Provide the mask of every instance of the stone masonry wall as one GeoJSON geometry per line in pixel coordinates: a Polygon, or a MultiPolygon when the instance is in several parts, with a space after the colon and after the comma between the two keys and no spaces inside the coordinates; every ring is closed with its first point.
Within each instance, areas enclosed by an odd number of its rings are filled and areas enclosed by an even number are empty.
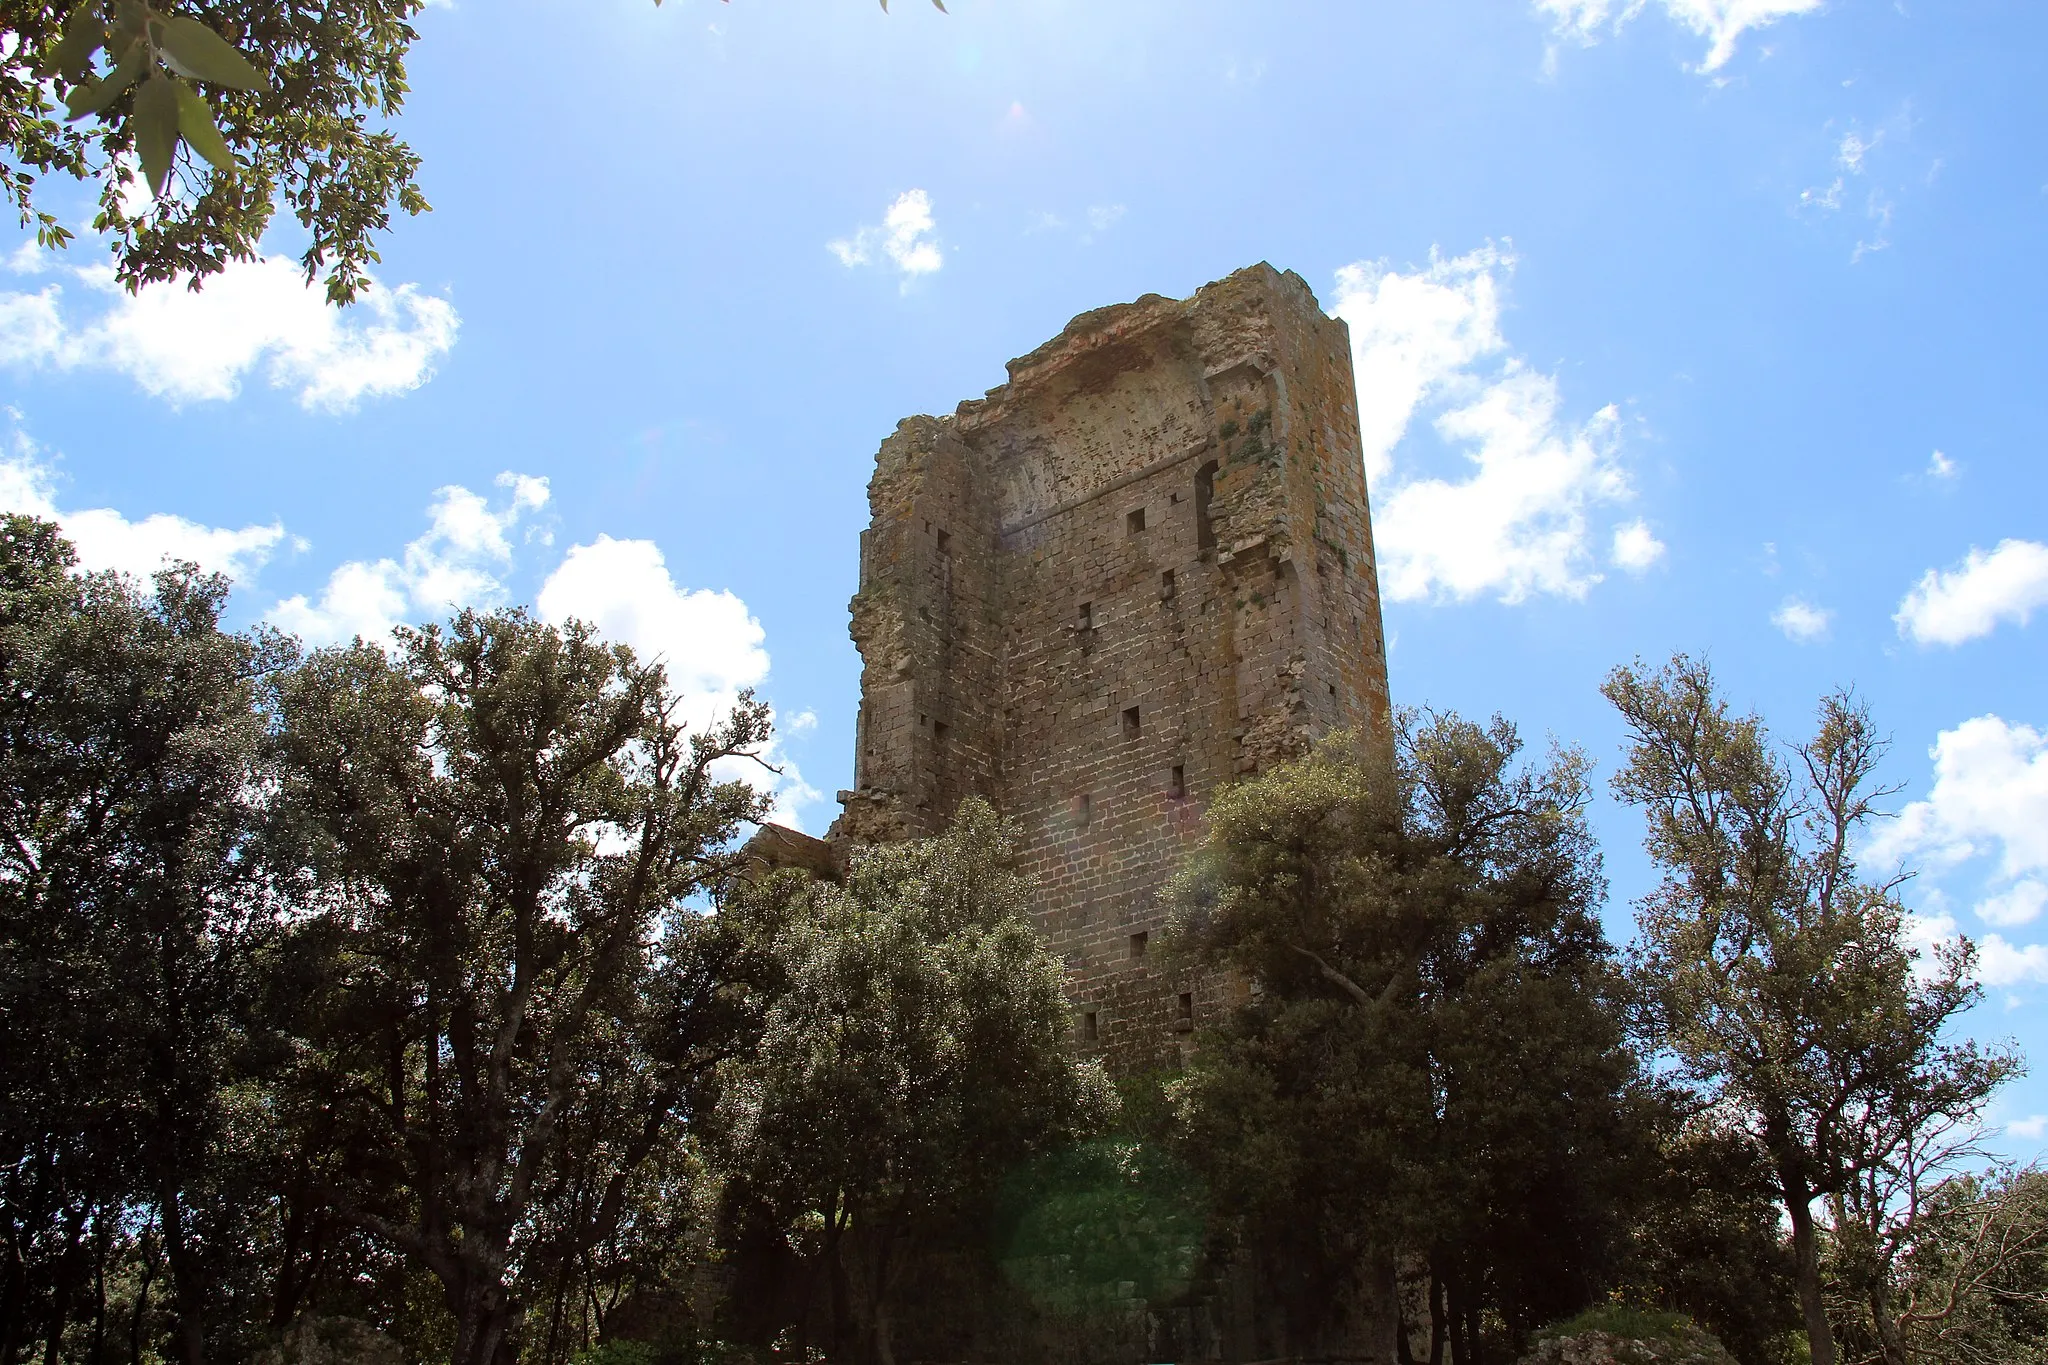
{"type": "Polygon", "coordinates": [[[910,417],[880,447],[851,630],[864,662],[855,780],[832,838],[863,841],[938,831],[964,796],[982,794],[1025,829],[1025,867],[1041,888],[1040,926],[1068,963],[1079,1040],[1124,1069],[1169,1059],[1178,1039],[1228,1005],[1219,982],[1176,975],[1148,951],[1164,924],[1157,892],[1200,837],[1202,811],[1215,791],[1339,725],[1360,728],[1391,764],[1392,735],[1377,584],[1346,326],[1324,315],[1303,280],[1259,264],[1177,301],[1155,296],[1079,316],[1055,340],[1009,365],[1010,382],[945,417],[910,417]]]}

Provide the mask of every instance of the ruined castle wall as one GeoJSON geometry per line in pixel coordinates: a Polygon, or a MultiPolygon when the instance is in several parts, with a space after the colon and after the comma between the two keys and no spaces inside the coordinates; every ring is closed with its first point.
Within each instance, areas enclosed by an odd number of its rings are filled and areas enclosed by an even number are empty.
{"type": "Polygon", "coordinates": [[[1041,888],[1040,926],[1068,963],[1080,1037],[1128,1067],[1153,1061],[1224,1004],[1218,983],[1193,978],[1150,952],[1164,923],[1157,892],[1201,837],[1201,812],[1218,788],[1302,747],[1309,736],[1340,725],[1361,728],[1391,763],[1391,732],[1377,592],[1346,328],[1323,315],[1301,280],[1260,265],[1178,301],[1155,297],[1078,317],[1059,338],[1011,365],[1011,382],[949,417],[906,420],[879,452],[852,629],[864,662],[857,776],[837,836],[862,840],[936,831],[966,794],[985,795],[1024,829],[1026,869],[1041,888]]]}

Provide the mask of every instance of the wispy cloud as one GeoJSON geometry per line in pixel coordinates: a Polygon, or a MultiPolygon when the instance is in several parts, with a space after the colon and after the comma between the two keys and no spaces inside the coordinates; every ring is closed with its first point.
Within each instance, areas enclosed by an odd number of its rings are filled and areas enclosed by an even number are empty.
{"type": "Polygon", "coordinates": [[[1991,634],[2001,623],[2027,625],[2034,610],[2048,605],[2048,544],[2009,538],[1987,553],[1972,546],[1962,563],[1946,570],[1929,569],[1903,599],[1893,619],[1901,635],[1923,645],[1934,644],[1953,646],[1991,634]]]}
{"type": "MultiPolygon", "coordinates": [[[[1707,41],[1707,51],[1697,69],[1704,73],[1716,72],[1735,56],[1740,38],[1748,31],[1767,27],[1783,19],[1815,12],[1823,8],[1823,0],[1654,0],[1669,18],[1707,41]]],[[[1617,32],[1649,7],[1652,0],[1532,0],[1537,13],[1550,20],[1555,38],[1590,46],[1607,33],[1617,32]]]]}
{"type": "Polygon", "coordinates": [[[1797,597],[1788,597],[1773,613],[1770,620],[1787,638],[1797,643],[1814,643],[1825,639],[1829,633],[1832,612],[1797,597]]]}
{"type": "MultiPolygon", "coordinates": [[[[1619,413],[1611,404],[1576,422],[1566,417],[1557,379],[1510,353],[1500,327],[1501,292],[1516,263],[1510,250],[1493,245],[1453,259],[1433,252],[1428,265],[1402,272],[1383,262],[1360,261],[1339,271],[1334,312],[1350,325],[1365,463],[1375,502],[1375,536],[1382,587],[1393,600],[1462,600],[1486,594],[1514,604],[1541,593],[1580,598],[1601,577],[1594,567],[1591,509],[1631,496],[1619,456],[1619,413]],[[1427,414],[1435,435],[1463,464],[1458,477],[1432,476],[1408,467],[1419,458],[1411,449],[1397,468],[1396,455],[1418,417],[1427,414]]],[[[1618,549],[1655,559],[1647,526],[1616,541],[1618,549]]]]}
{"type": "Polygon", "coordinates": [[[396,395],[424,384],[458,337],[459,318],[453,304],[409,285],[373,288],[348,310],[329,306],[319,286],[308,287],[297,265],[282,257],[234,263],[196,292],[180,284],[158,284],[129,295],[106,264],[54,270],[47,254],[17,255],[9,261],[13,271],[61,276],[32,292],[0,290],[0,363],[23,369],[109,371],[126,377],[146,392],[174,405],[234,399],[251,374],[294,395],[307,410],[344,413],[366,398],[396,395]]]}
{"type": "Polygon", "coordinates": [[[943,253],[938,241],[930,196],[920,188],[903,192],[886,210],[881,224],[859,227],[850,237],[827,242],[827,249],[847,268],[881,264],[893,269],[901,276],[904,289],[918,277],[939,271],[943,265],[943,253]]]}

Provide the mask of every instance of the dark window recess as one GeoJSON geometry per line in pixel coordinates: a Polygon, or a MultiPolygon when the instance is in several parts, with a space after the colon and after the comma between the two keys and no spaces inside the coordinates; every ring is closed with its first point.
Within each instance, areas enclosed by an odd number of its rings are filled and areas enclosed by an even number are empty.
{"type": "Polygon", "coordinates": [[[918,717],[918,723],[921,727],[926,726],[929,722],[927,715],[920,713],[918,717]]]}
{"type": "Polygon", "coordinates": [[[1091,1010],[1082,1012],[1081,1019],[1081,1033],[1084,1041],[1093,1042],[1099,1040],[1099,1017],[1097,1011],[1091,1010]]]}
{"type": "Polygon", "coordinates": [[[1180,493],[1176,492],[1170,494],[1170,503],[1176,505],[1180,503],[1181,499],[1180,493]]]}
{"type": "Polygon", "coordinates": [[[1162,599],[1170,599],[1174,597],[1176,592],[1176,580],[1175,571],[1171,569],[1162,571],[1160,583],[1160,595],[1162,599]]]}
{"type": "Polygon", "coordinates": [[[1214,492],[1214,482],[1218,467],[1217,462],[1212,461],[1203,465],[1196,474],[1195,489],[1195,513],[1198,550],[1209,550],[1215,547],[1216,541],[1211,516],[1211,504],[1214,492]]]}
{"type": "Polygon", "coordinates": [[[1088,826],[1092,819],[1092,797],[1088,794],[1084,793],[1074,799],[1073,808],[1076,823],[1081,826],[1088,826]]]}
{"type": "Polygon", "coordinates": [[[949,735],[949,726],[943,722],[935,722],[932,728],[934,745],[943,747],[946,743],[949,735]]]}
{"type": "Polygon", "coordinates": [[[1137,705],[1123,709],[1122,714],[1122,733],[1127,738],[1137,737],[1140,733],[1140,712],[1137,705]]]}
{"type": "Polygon", "coordinates": [[[1186,794],[1186,789],[1184,765],[1176,764],[1171,767],[1168,790],[1169,796],[1176,799],[1184,798],[1186,794]]]}
{"type": "Polygon", "coordinates": [[[1128,936],[1128,956],[1133,959],[1143,958],[1146,954],[1148,938],[1148,934],[1141,931],[1128,936]]]}
{"type": "Polygon", "coordinates": [[[1126,521],[1127,534],[1134,535],[1141,533],[1146,529],[1146,522],[1145,511],[1142,507],[1131,511],[1127,514],[1126,521]]]}
{"type": "Polygon", "coordinates": [[[919,613],[921,620],[928,622],[931,620],[929,607],[919,607],[919,613]]]}
{"type": "Polygon", "coordinates": [[[936,534],[937,551],[941,554],[950,554],[951,536],[945,529],[939,529],[936,534]]]}
{"type": "Polygon", "coordinates": [[[1081,630],[1091,630],[1094,624],[1093,617],[1092,602],[1084,602],[1079,605],[1077,616],[1077,627],[1081,630]]]}
{"type": "Polygon", "coordinates": [[[1334,698],[1339,693],[1335,683],[1330,683],[1328,686],[1329,695],[1334,698]]]}
{"type": "Polygon", "coordinates": [[[1193,1016],[1193,994],[1189,992],[1179,993],[1177,1006],[1179,1019],[1190,1020],[1193,1016]]]}

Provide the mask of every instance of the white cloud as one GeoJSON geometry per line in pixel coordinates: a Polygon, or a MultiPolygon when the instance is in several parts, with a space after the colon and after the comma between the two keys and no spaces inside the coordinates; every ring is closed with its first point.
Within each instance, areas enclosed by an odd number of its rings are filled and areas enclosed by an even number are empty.
{"type": "Polygon", "coordinates": [[[1998,875],[2009,880],[2048,874],[2048,737],[2029,726],[2009,723],[1995,715],[1983,715],[1941,732],[1929,754],[1934,762],[1934,783],[1927,799],[1912,802],[1870,843],[1864,861],[1886,865],[1917,857],[1948,866],[1995,854],[1999,857],[1998,875]]]}
{"type": "MultiPolygon", "coordinates": [[[[1708,51],[1698,69],[1705,73],[1715,72],[1732,58],[1742,35],[1748,30],[1766,27],[1784,18],[1811,13],[1822,8],[1823,0],[1656,0],[1672,20],[1708,41],[1708,51]]],[[[1589,45],[1597,42],[1603,29],[1618,31],[1647,8],[1651,0],[1533,0],[1536,11],[1551,20],[1556,36],[1589,45]]]]}
{"type": "Polygon", "coordinates": [[[1882,143],[1885,134],[1881,130],[1867,139],[1859,132],[1853,130],[1845,134],[1838,147],[1837,164],[1851,174],[1861,174],[1866,154],[1882,143]]]}
{"type": "Polygon", "coordinates": [[[1661,560],[1667,551],[1667,545],[1654,535],[1646,521],[1639,519],[1614,527],[1611,556],[1614,563],[1631,573],[1641,574],[1661,560]]]}
{"type": "Polygon", "coordinates": [[[1404,274],[1380,262],[1359,262],[1339,270],[1335,313],[1350,325],[1365,464],[1376,502],[1375,533],[1382,587],[1393,600],[1464,599],[1487,593],[1514,604],[1540,592],[1579,598],[1601,577],[1592,571],[1588,511],[1597,504],[1622,500],[1630,494],[1618,457],[1619,414],[1611,405],[1579,425],[1566,421],[1558,382],[1514,355],[1486,364],[1507,349],[1499,326],[1501,281],[1515,266],[1511,251],[1492,246],[1448,260],[1434,251],[1427,266],[1404,274]],[[1437,438],[1464,457],[1464,478],[1454,480],[1397,472],[1394,455],[1418,414],[1427,408],[1437,438]]]}
{"type": "Polygon", "coordinates": [[[1956,645],[1991,633],[1999,624],[2009,621],[2026,626],[2034,610],[2048,604],[2048,544],[2007,538],[1987,554],[1973,546],[1959,566],[1943,571],[1930,569],[1902,601],[1894,619],[1900,634],[1922,644],[1956,645]]]}
{"type": "Polygon", "coordinates": [[[246,584],[286,536],[281,522],[234,529],[208,526],[180,516],[158,512],[132,522],[114,508],[63,509],[58,505],[57,480],[40,447],[20,428],[20,413],[8,410],[15,425],[5,449],[0,451],[0,511],[24,513],[57,522],[78,552],[80,567],[89,570],[117,570],[145,582],[168,562],[188,561],[246,584]]]}
{"type": "Polygon", "coordinates": [[[729,591],[683,590],[675,583],[657,546],[650,540],[619,540],[601,534],[592,544],[574,546],[544,584],[536,601],[542,619],[555,622],[577,619],[593,625],[606,636],[631,645],[642,657],[663,662],[673,683],[685,692],[730,695],[765,679],[769,666],[764,630],[739,598],[729,591]]]}
{"type": "Polygon", "coordinates": [[[1810,643],[1825,639],[1828,633],[1832,612],[1795,597],[1788,597],[1771,616],[1771,623],[1795,643],[1810,643]]]}
{"type": "MultiPolygon", "coordinates": [[[[346,562],[333,571],[316,605],[302,594],[280,601],[268,614],[275,625],[319,646],[359,638],[375,642],[388,639],[394,627],[411,617],[438,616],[461,606],[495,607],[505,599],[502,575],[511,567],[514,548],[509,534],[550,500],[547,479],[508,472],[498,476],[496,484],[507,493],[502,505],[494,511],[484,497],[456,484],[437,489],[428,509],[430,529],[405,547],[401,558],[346,562]]],[[[528,537],[546,542],[546,532],[537,530],[528,537]]]]}
{"type": "Polygon", "coordinates": [[[2006,927],[2020,926],[2033,922],[2048,905],[2048,882],[2030,878],[2017,882],[2003,892],[1986,898],[1975,907],[1977,915],[1986,923],[2006,927]]]}
{"type": "Polygon", "coordinates": [[[1946,480],[1954,478],[1958,472],[1958,467],[1955,461],[1941,450],[1937,449],[1932,452],[1927,471],[1930,477],[1946,480]]]}
{"type": "Polygon", "coordinates": [[[882,256],[902,275],[905,289],[914,278],[940,270],[944,259],[937,238],[930,197],[923,189],[912,189],[899,196],[889,207],[880,226],[861,226],[852,237],[827,242],[827,249],[848,268],[877,263],[882,256]]]}
{"type": "Polygon", "coordinates": [[[2048,945],[2032,944],[2021,947],[2010,944],[2000,934],[1990,933],[1978,942],[1977,977],[1984,985],[1994,988],[2005,988],[2019,985],[2048,983],[2048,945]]]}
{"type": "Polygon", "coordinates": [[[1453,388],[1470,385],[1469,366],[1506,347],[1500,331],[1500,276],[1513,272],[1514,255],[1491,245],[1463,256],[1446,259],[1434,250],[1427,268],[1406,274],[1389,269],[1385,262],[1356,262],[1337,271],[1337,299],[1333,312],[1350,326],[1361,431],[1368,479],[1376,482],[1392,472],[1392,455],[1420,404],[1453,388]]]}
{"type": "Polygon", "coordinates": [[[158,284],[131,295],[119,286],[109,265],[67,269],[77,287],[51,283],[32,293],[0,291],[0,363],[35,369],[104,369],[125,375],[147,392],[175,404],[233,399],[247,376],[258,372],[273,387],[294,392],[303,408],[330,412],[349,411],[363,398],[393,395],[418,387],[432,376],[434,364],[455,342],[460,320],[452,304],[407,285],[374,288],[348,310],[332,308],[318,285],[309,288],[293,261],[276,257],[231,264],[196,293],[179,284],[158,284]]]}
{"type": "Polygon", "coordinates": [[[2034,1115],[2025,1118],[2012,1120],[2004,1125],[2005,1132],[2011,1136],[2029,1140],[2037,1140],[2048,1134],[2048,1115],[2034,1115]]]}
{"type": "MultiPolygon", "coordinates": [[[[771,660],[762,647],[766,633],[741,599],[729,591],[681,588],[674,580],[658,547],[649,540],[619,540],[603,534],[590,544],[574,546],[544,583],[536,602],[541,618],[550,622],[585,621],[608,638],[630,645],[642,659],[661,661],[682,697],[685,720],[701,728],[732,707],[741,689],[758,686],[768,675],[771,660]]],[[[772,790],[776,804],[771,819],[801,828],[800,808],[821,798],[778,747],[767,756],[781,773],[769,774],[752,765],[736,765],[731,774],[772,790]]],[[[783,736],[806,732],[817,724],[815,714],[804,710],[778,726],[783,736]]]]}

